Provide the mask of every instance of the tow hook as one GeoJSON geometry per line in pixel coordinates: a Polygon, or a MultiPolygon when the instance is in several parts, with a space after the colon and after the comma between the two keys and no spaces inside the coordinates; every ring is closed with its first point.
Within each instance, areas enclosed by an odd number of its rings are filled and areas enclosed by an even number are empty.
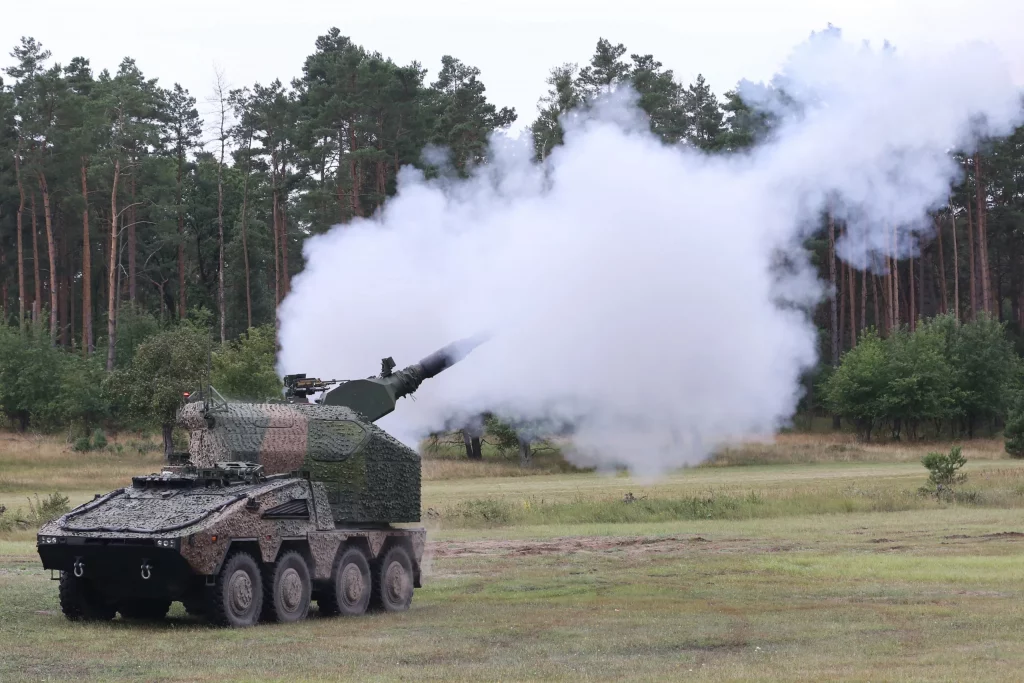
{"type": "Polygon", "coordinates": [[[73,566],[73,573],[76,578],[81,578],[84,573],[84,565],[81,559],[76,559],[73,566]]]}
{"type": "Polygon", "coordinates": [[[149,560],[144,560],[141,566],[141,577],[143,580],[147,580],[151,578],[151,572],[152,568],[148,561],[149,560]]]}

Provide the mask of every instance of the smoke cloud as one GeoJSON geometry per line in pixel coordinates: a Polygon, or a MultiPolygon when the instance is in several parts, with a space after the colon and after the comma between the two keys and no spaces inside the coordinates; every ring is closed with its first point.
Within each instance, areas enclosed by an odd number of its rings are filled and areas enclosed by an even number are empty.
{"type": "Polygon", "coordinates": [[[715,447],[738,438],[771,434],[790,419],[800,397],[800,375],[816,363],[816,333],[807,310],[827,294],[801,244],[828,208],[849,227],[839,255],[861,268],[880,252],[913,249],[914,237],[929,232],[928,211],[944,205],[959,173],[948,152],[971,147],[978,135],[1005,135],[1020,121],[1020,97],[999,54],[982,45],[963,45],[938,54],[910,55],[848,43],[829,30],[797,47],[771,87],[743,84],[744,97],[782,118],[771,139],[746,155],[711,156],[656,140],[630,92],[618,91],[566,123],[565,143],[540,164],[533,162],[528,140],[494,139],[490,162],[468,180],[427,180],[411,167],[401,170],[398,194],[373,218],[354,221],[306,241],[306,265],[281,307],[279,372],[362,378],[376,373],[382,356],[393,355],[401,367],[456,339],[487,331],[493,338],[403,403],[380,424],[409,443],[460,418],[489,409],[508,419],[572,427],[572,460],[583,465],[625,466],[637,474],[650,475],[704,459],[715,447]]]}

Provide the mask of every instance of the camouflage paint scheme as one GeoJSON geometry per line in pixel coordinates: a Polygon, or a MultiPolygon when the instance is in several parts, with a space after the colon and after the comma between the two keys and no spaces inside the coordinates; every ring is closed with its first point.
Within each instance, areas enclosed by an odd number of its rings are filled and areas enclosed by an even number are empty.
{"type": "Polygon", "coordinates": [[[261,464],[265,474],[301,474],[324,485],[335,522],[352,524],[420,522],[421,462],[417,453],[347,407],[310,404],[225,404],[206,410],[203,401],[184,405],[179,415],[179,424],[190,430],[189,457],[196,467],[212,467],[218,462],[247,461],[261,464]]]}
{"type": "Polygon", "coordinates": [[[397,544],[408,550],[414,587],[420,587],[420,566],[425,546],[425,530],[392,527],[396,523],[420,521],[421,462],[418,454],[377,427],[373,421],[394,410],[396,400],[414,392],[423,381],[451,366],[483,341],[474,338],[450,345],[400,371],[392,373],[393,359],[383,359],[381,376],[345,382],[312,405],[305,400],[309,390],[323,391],[329,384],[300,375],[286,377],[286,402],[228,403],[211,388],[205,400],[192,397],[179,410],[178,425],[190,432],[187,463],[164,467],[160,473],[133,478],[132,485],[103,495],[42,526],[37,536],[37,546],[44,568],[63,572],[71,572],[101,594],[100,601],[144,599],[190,601],[203,594],[235,548],[251,554],[267,570],[287,551],[298,550],[306,559],[311,578],[328,587],[339,555],[351,544],[363,549],[371,563],[397,544]],[[288,387],[289,378],[302,379],[288,387]]]}
{"type": "MultiPolygon", "coordinates": [[[[336,525],[322,484],[294,478],[271,479],[258,483],[241,483],[224,487],[217,485],[188,488],[161,488],[158,481],[181,477],[170,472],[138,479],[147,481],[145,488],[135,486],[117,490],[79,507],[42,527],[38,535],[61,538],[52,550],[64,550],[67,546],[109,540],[124,542],[178,539],[180,553],[194,574],[209,576],[217,573],[233,541],[246,541],[258,543],[260,559],[267,564],[274,562],[285,539],[308,539],[313,579],[329,579],[339,547],[349,538],[364,538],[372,560],[378,557],[388,539],[408,539],[417,573],[425,545],[425,529],[392,529],[368,530],[336,525]],[[307,501],[307,514],[275,519],[272,510],[295,501],[307,501]]],[[[161,563],[154,559],[154,576],[159,577],[161,563]]],[[[51,546],[43,546],[41,553],[51,550],[51,546]]]]}

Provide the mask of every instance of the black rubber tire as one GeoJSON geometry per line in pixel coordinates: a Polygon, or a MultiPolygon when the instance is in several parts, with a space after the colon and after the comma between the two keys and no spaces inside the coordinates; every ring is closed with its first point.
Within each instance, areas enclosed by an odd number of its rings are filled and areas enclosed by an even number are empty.
{"type": "Polygon", "coordinates": [[[325,615],[359,616],[366,612],[372,596],[372,580],[370,566],[365,553],[361,548],[353,546],[345,549],[336,560],[328,588],[324,589],[322,599],[318,601],[320,612],[325,615]]]}
{"type": "Polygon", "coordinates": [[[411,604],[413,593],[413,577],[412,562],[406,549],[400,545],[395,545],[389,549],[379,561],[375,562],[373,586],[373,593],[371,604],[374,608],[390,612],[399,612],[408,610],[411,604]]]}
{"type": "Polygon", "coordinates": [[[167,600],[153,599],[142,599],[120,604],[117,608],[123,619],[143,621],[157,621],[165,618],[170,608],[171,601],[167,600]]]}
{"type": "Polygon", "coordinates": [[[62,572],[59,581],[59,600],[61,609],[66,618],[73,621],[108,621],[114,618],[116,611],[114,606],[107,603],[101,593],[93,587],[87,579],[74,577],[71,572],[62,572]]]}
{"type": "Polygon", "coordinates": [[[261,613],[263,601],[263,583],[259,565],[248,552],[238,551],[228,557],[219,573],[213,586],[208,588],[206,613],[212,623],[232,627],[246,627],[255,625],[258,621],[261,613]]]}
{"type": "Polygon", "coordinates": [[[301,553],[294,551],[288,551],[279,556],[278,560],[269,568],[264,581],[263,619],[270,622],[291,623],[305,619],[308,615],[312,592],[311,579],[308,565],[301,553]]]}

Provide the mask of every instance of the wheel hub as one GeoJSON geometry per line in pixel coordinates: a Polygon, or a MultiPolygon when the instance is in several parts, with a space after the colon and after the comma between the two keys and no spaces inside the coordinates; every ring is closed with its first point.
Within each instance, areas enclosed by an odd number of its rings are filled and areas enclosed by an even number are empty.
{"type": "Polygon", "coordinates": [[[391,563],[388,567],[386,574],[385,586],[388,593],[389,599],[393,602],[399,602],[403,600],[406,592],[406,577],[403,565],[397,561],[391,563]]]}
{"type": "Polygon", "coordinates": [[[238,570],[233,574],[229,583],[229,594],[232,611],[238,614],[243,614],[249,609],[252,604],[253,598],[253,588],[252,581],[247,572],[243,570],[238,570]]]}
{"type": "Polygon", "coordinates": [[[362,573],[356,565],[350,563],[345,569],[342,575],[342,584],[344,597],[348,603],[357,603],[363,594],[364,589],[364,585],[362,573]]]}
{"type": "Polygon", "coordinates": [[[288,568],[283,573],[280,580],[280,594],[282,603],[286,610],[290,612],[294,611],[298,608],[302,598],[303,588],[302,582],[299,573],[293,568],[288,568]]]}

